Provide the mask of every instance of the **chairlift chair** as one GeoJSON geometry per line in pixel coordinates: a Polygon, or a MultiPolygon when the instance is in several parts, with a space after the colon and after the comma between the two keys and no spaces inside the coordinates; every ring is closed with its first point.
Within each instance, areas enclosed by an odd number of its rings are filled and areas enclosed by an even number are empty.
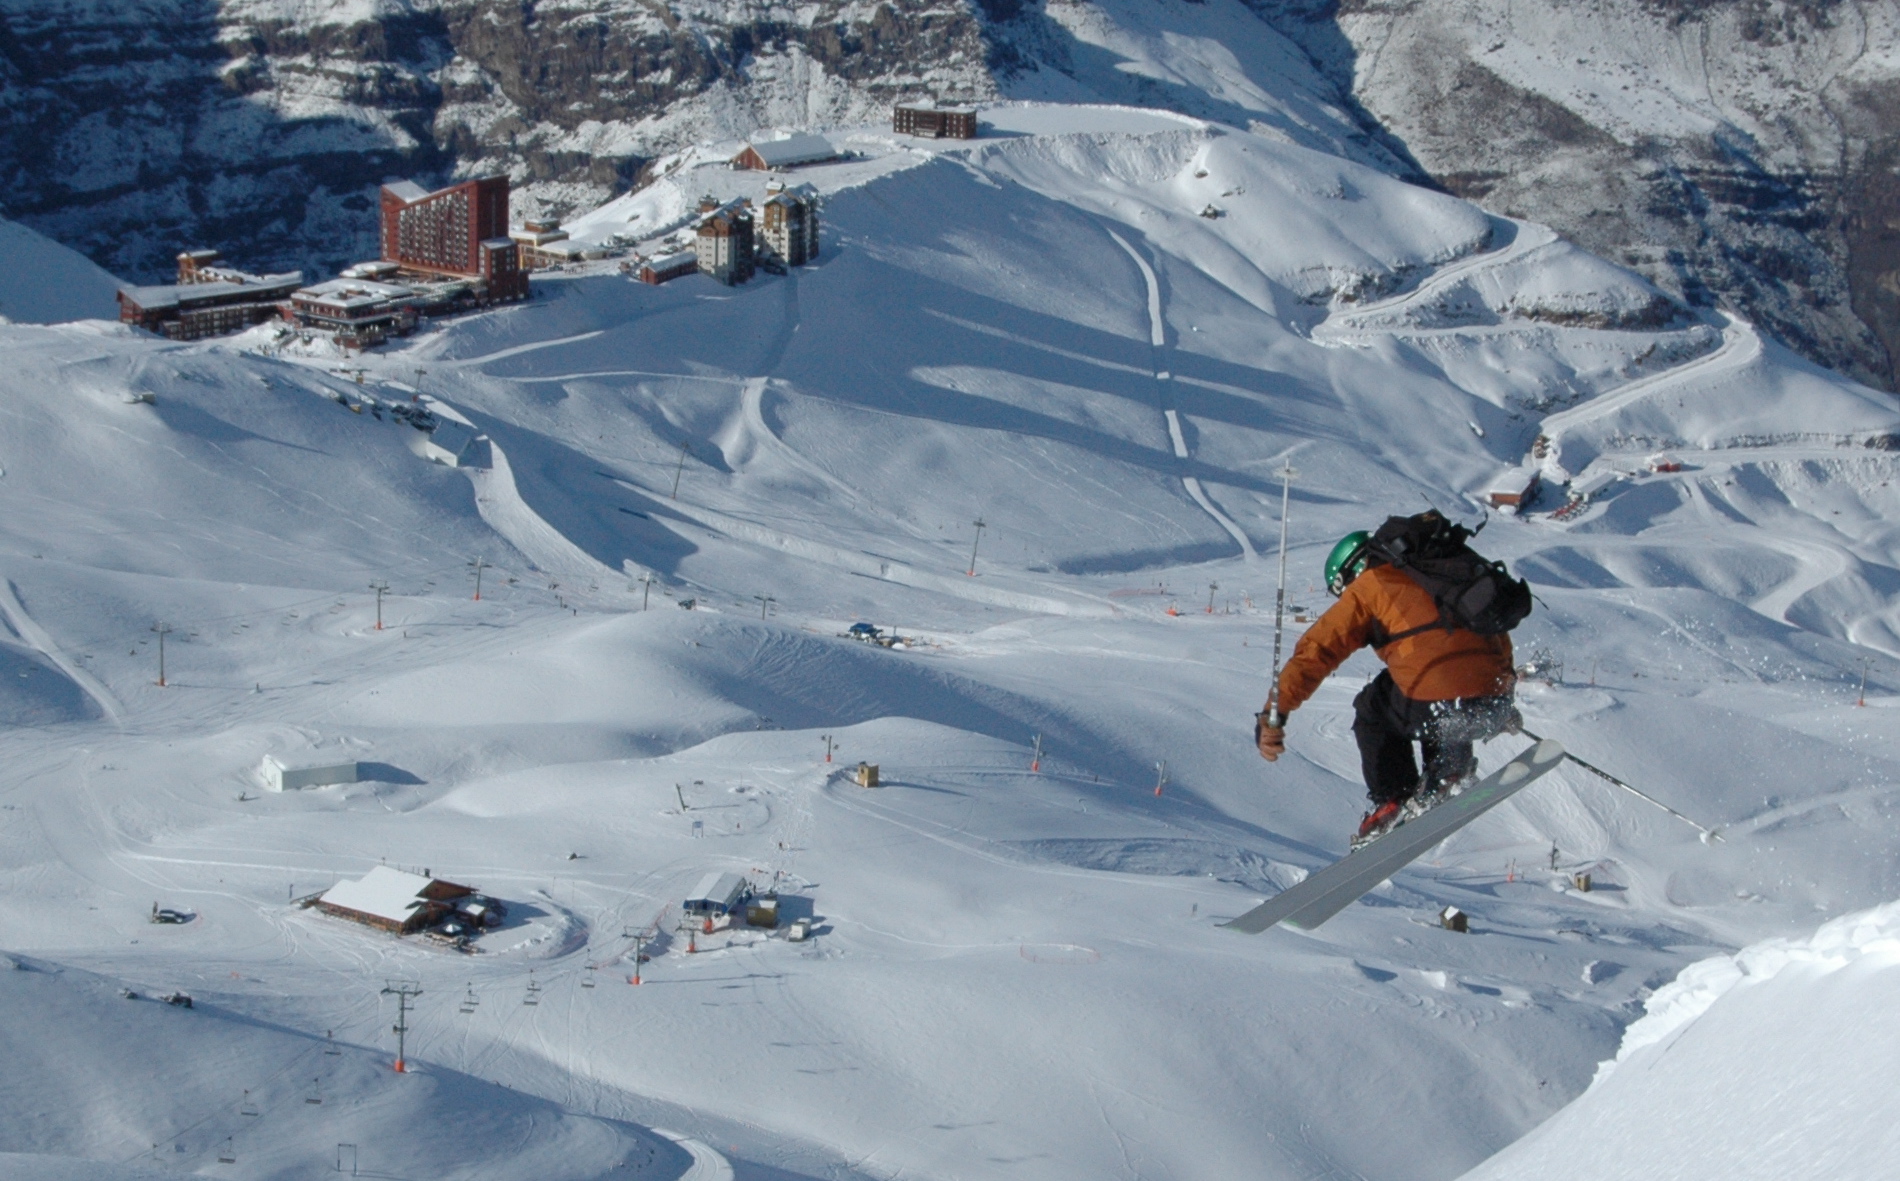
{"type": "Polygon", "coordinates": [[[588,965],[586,970],[587,974],[582,978],[581,987],[591,989],[596,987],[596,980],[594,974],[597,970],[597,965],[588,965]]]}
{"type": "Polygon", "coordinates": [[[220,1150],[217,1157],[218,1164],[236,1164],[236,1158],[231,1136],[227,1138],[224,1145],[220,1150]]]}
{"type": "Polygon", "coordinates": [[[471,983],[468,987],[467,993],[460,1003],[459,1012],[463,1014],[472,1014],[478,1006],[479,1000],[477,996],[473,991],[471,983]]]}
{"type": "Polygon", "coordinates": [[[249,1097],[249,1091],[245,1090],[240,1104],[239,1111],[240,1116],[256,1117],[260,1115],[258,1107],[249,1097]]]}

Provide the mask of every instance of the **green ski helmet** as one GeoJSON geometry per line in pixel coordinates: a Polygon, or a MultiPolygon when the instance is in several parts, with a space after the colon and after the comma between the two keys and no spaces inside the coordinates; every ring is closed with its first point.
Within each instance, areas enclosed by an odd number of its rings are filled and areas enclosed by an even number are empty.
{"type": "Polygon", "coordinates": [[[1327,588],[1335,598],[1342,594],[1346,586],[1366,568],[1367,560],[1366,550],[1371,540],[1371,533],[1361,530],[1348,533],[1333,547],[1325,562],[1324,571],[1327,588]]]}

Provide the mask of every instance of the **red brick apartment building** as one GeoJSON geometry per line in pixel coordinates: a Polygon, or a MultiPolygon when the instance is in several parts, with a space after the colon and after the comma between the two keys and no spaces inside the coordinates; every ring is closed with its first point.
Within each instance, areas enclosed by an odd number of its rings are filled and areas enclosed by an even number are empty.
{"type": "Polygon", "coordinates": [[[509,183],[507,176],[493,176],[459,183],[431,192],[407,180],[381,188],[382,257],[407,269],[448,276],[482,279],[491,299],[518,299],[527,296],[528,278],[521,268],[517,244],[508,235],[509,183]]]}

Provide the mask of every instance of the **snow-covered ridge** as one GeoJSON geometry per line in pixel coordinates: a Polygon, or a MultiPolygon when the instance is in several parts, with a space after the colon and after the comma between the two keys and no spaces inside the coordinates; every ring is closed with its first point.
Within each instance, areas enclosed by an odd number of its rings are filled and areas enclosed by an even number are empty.
{"type": "Polygon", "coordinates": [[[116,319],[116,279],[82,255],[19,224],[0,218],[0,251],[7,263],[0,271],[0,318],[17,323],[51,323],[81,319],[116,319]]]}
{"type": "Polygon", "coordinates": [[[1751,946],[1733,955],[1714,957],[1689,966],[1645,1003],[1644,1016],[1627,1028],[1615,1058],[1601,1063],[1591,1087],[1602,1087],[1616,1070],[1645,1051],[1678,1036],[1735,988],[1765,985],[1784,973],[1798,973],[1806,980],[1839,971],[1864,959],[1879,969],[1900,966],[1900,902],[1830,920],[1810,936],[1772,939],[1751,946]]]}
{"type": "Polygon", "coordinates": [[[1808,1176],[1870,1181],[1889,1175],[1899,1137],[1890,1118],[1895,1035],[1889,1014],[1900,995],[1900,902],[1830,920],[1810,936],[1773,939],[1689,966],[1648,1000],[1645,1015],[1628,1027],[1615,1060],[1603,1062],[1587,1093],[1521,1141],[1465,1176],[1465,1181],[1498,1181],[1512,1177],[1613,1181],[1665,1175],[1687,1181],[1808,1176]]]}

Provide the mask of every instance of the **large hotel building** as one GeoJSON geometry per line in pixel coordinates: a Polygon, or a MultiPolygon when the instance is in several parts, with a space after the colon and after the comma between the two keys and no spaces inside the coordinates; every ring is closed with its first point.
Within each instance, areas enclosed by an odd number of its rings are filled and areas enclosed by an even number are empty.
{"type": "Polygon", "coordinates": [[[467,181],[430,192],[409,181],[383,186],[381,193],[381,221],[382,257],[406,269],[452,277],[482,279],[489,298],[499,300],[525,298],[529,279],[520,266],[517,244],[508,236],[509,182],[505,175],[467,181]]]}

